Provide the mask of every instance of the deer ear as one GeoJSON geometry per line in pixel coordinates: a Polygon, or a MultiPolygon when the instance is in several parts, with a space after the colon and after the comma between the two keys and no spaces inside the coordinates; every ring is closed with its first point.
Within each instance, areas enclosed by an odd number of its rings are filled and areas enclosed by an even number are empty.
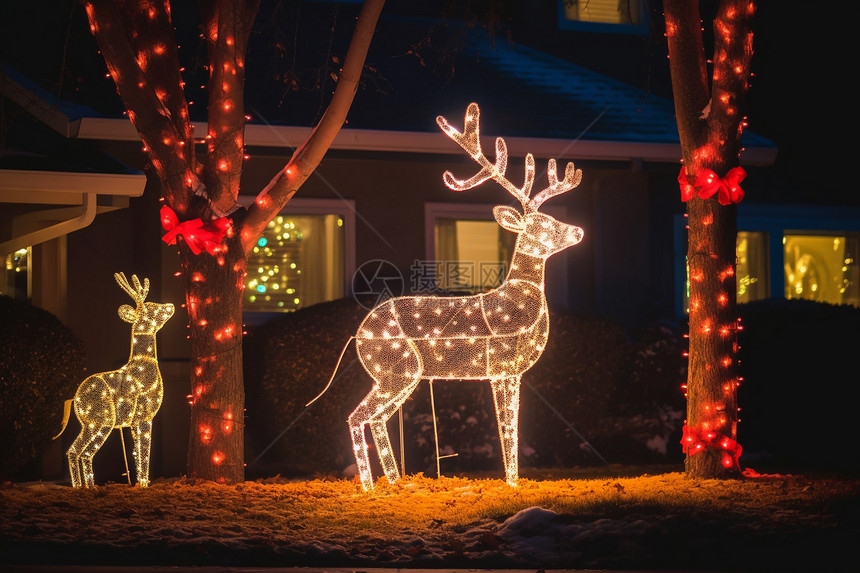
{"type": "Polygon", "coordinates": [[[122,305],[118,310],[118,314],[121,319],[126,322],[130,323],[134,323],[136,320],[136,310],[128,305],[122,305]]]}
{"type": "Polygon", "coordinates": [[[525,218],[519,211],[511,207],[503,205],[493,207],[493,213],[500,226],[505,229],[518,234],[522,232],[525,228],[525,218]]]}

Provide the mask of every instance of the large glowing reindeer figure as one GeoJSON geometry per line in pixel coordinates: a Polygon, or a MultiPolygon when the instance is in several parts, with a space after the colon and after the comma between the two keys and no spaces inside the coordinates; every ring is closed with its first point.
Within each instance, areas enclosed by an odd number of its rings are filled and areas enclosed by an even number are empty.
{"type": "MultiPolygon", "coordinates": [[[[152,422],[162,403],[163,385],[156,354],[156,334],[174,313],[174,304],[144,302],[149,290],[149,280],[145,278],[142,286],[137,276],[132,275],[132,287],[123,273],[117,273],[115,278],[120,287],[136,302],[136,309],[124,304],[117,310],[121,319],[131,324],[131,351],[128,363],[117,370],[91,375],[79,385],[73,401],[75,413],[83,428],[67,452],[73,487],[94,486],[93,458],[114,428],[130,427],[134,444],[134,456],[139,486],[148,486],[152,422]]],[[[69,419],[67,407],[63,428],[69,419]]]]}
{"type": "Polygon", "coordinates": [[[386,422],[415,389],[421,379],[438,380],[488,380],[492,388],[502,449],[506,481],[513,486],[518,480],[518,418],[520,378],[538,359],[545,347],[548,336],[549,319],[544,289],[545,264],[548,257],[583,240],[583,229],[560,222],[538,210],[547,199],[577,187],[582,173],[568,162],[563,180],[559,181],[555,159],[548,162],[548,187],[530,199],[535,176],[535,162],[531,153],[526,156],[524,185],[518,188],[506,178],[507,149],[503,138],[497,138],[495,162],[491,162],[482,152],[479,138],[479,107],[473,103],[468,106],[462,134],[440,116],[436,120],[442,130],[482,167],[477,174],[466,180],[457,179],[450,171],[444,174],[444,183],[456,192],[466,190],[492,179],[509,191],[522,204],[522,212],[505,204],[492,209],[496,219],[502,227],[518,235],[509,273],[499,288],[473,296],[455,297],[416,296],[392,298],[374,308],[360,325],[355,336],[359,360],[375,382],[372,389],[348,418],[357,466],[364,489],[369,491],[373,484],[364,427],[369,425],[386,476],[393,484],[400,476],[390,443],[386,422]]]}

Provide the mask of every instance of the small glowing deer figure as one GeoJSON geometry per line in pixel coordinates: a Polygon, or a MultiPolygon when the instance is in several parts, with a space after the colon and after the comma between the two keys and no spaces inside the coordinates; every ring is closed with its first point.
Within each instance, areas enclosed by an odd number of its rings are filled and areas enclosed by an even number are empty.
{"type": "Polygon", "coordinates": [[[496,138],[496,162],[490,162],[481,151],[479,136],[479,107],[473,103],[468,106],[462,134],[440,116],[436,120],[442,130],[482,167],[476,175],[466,180],[459,180],[449,171],[442,177],[447,186],[456,191],[466,190],[492,179],[509,191],[522,204],[522,212],[509,206],[497,206],[492,210],[498,223],[518,236],[509,272],[503,283],[496,289],[473,296],[453,297],[415,296],[392,298],[375,307],[363,321],[355,334],[358,358],[375,382],[372,389],[348,418],[357,466],[364,490],[373,489],[373,483],[364,428],[369,425],[386,478],[393,484],[400,476],[390,443],[386,422],[415,389],[421,379],[438,380],[489,380],[493,393],[507,483],[515,487],[518,477],[518,418],[520,378],[538,359],[545,347],[548,337],[549,318],[544,290],[545,264],[548,256],[581,242],[583,230],[538,211],[545,200],[576,187],[581,182],[581,172],[568,162],[563,180],[559,181],[555,159],[548,162],[548,187],[530,199],[535,176],[535,162],[531,153],[526,156],[524,185],[520,188],[505,178],[507,149],[503,138],[496,138]]]}
{"type": "MultiPolygon", "coordinates": [[[[120,287],[136,302],[136,309],[124,304],[117,310],[121,319],[132,324],[130,361],[118,370],[91,375],[79,385],[73,401],[75,413],[82,427],[81,431],[67,452],[72,483],[73,487],[94,486],[93,458],[114,428],[130,427],[134,444],[134,456],[138,482],[141,487],[148,486],[152,422],[160,407],[163,396],[163,384],[157,360],[156,345],[156,334],[174,313],[174,305],[169,303],[144,302],[149,290],[149,280],[145,278],[142,286],[136,275],[132,275],[132,287],[123,273],[117,273],[115,278],[120,287]]],[[[67,405],[63,423],[64,429],[68,420],[69,409],[67,405]]]]}

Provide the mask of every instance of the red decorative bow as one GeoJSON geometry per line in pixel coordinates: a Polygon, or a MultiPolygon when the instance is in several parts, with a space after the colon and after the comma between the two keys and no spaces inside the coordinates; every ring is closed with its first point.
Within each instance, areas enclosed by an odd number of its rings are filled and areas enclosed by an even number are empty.
{"type": "Polygon", "coordinates": [[[688,454],[692,456],[707,448],[717,449],[725,452],[722,462],[726,468],[733,467],[740,469],[739,458],[742,452],[742,447],[738,442],[731,438],[722,434],[709,430],[700,431],[689,427],[685,424],[683,427],[683,432],[681,441],[683,453],[688,454]]]}
{"type": "Polygon", "coordinates": [[[178,236],[182,235],[189,247],[195,255],[205,250],[210,254],[214,255],[221,250],[223,237],[232,231],[232,221],[228,218],[224,217],[213,220],[204,224],[201,219],[197,218],[188,221],[180,222],[177,215],[169,206],[165,205],[161,209],[160,214],[162,225],[167,232],[163,237],[163,241],[170,245],[175,244],[178,236]]]}
{"type": "Polygon", "coordinates": [[[682,201],[686,202],[696,194],[702,199],[706,199],[717,193],[719,204],[726,205],[733,203],[739,203],[745,195],[739,184],[746,176],[745,170],[739,166],[729,170],[724,178],[719,178],[714,171],[707,169],[700,170],[696,175],[693,184],[690,183],[683,166],[678,177],[682,201]]]}

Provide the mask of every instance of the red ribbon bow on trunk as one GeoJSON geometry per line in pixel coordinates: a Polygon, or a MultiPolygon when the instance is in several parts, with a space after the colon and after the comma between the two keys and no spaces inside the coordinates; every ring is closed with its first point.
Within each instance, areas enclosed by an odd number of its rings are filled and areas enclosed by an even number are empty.
{"type": "Polygon", "coordinates": [[[223,237],[232,231],[232,221],[228,218],[224,217],[213,220],[204,224],[200,218],[193,219],[188,221],[180,222],[175,212],[166,205],[161,208],[160,214],[162,225],[167,232],[162,239],[167,244],[175,244],[178,236],[182,235],[186,243],[195,255],[205,250],[210,254],[214,255],[221,250],[223,237]]]}
{"type": "Polygon", "coordinates": [[[745,195],[739,184],[746,176],[745,170],[740,167],[735,167],[729,170],[724,178],[718,177],[715,172],[709,169],[702,169],[696,175],[692,184],[686,174],[685,168],[681,167],[678,179],[681,191],[681,198],[685,203],[696,194],[702,199],[706,199],[717,193],[719,204],[726,205],[733,203],[739,203],[745,195]]]}
{"type": "Polygon", "coordinates": [[[742,446],[735,440],[720,433],[709,430],[699,430],[691,428],[685,424],[682,430],[682,437],[681,441],[683,453],[693,456],[706,448],[721,450],[725,452],[721,463],[727,468],[734,467],[740,469],[739,458],[742,452],[742,446]]]}

